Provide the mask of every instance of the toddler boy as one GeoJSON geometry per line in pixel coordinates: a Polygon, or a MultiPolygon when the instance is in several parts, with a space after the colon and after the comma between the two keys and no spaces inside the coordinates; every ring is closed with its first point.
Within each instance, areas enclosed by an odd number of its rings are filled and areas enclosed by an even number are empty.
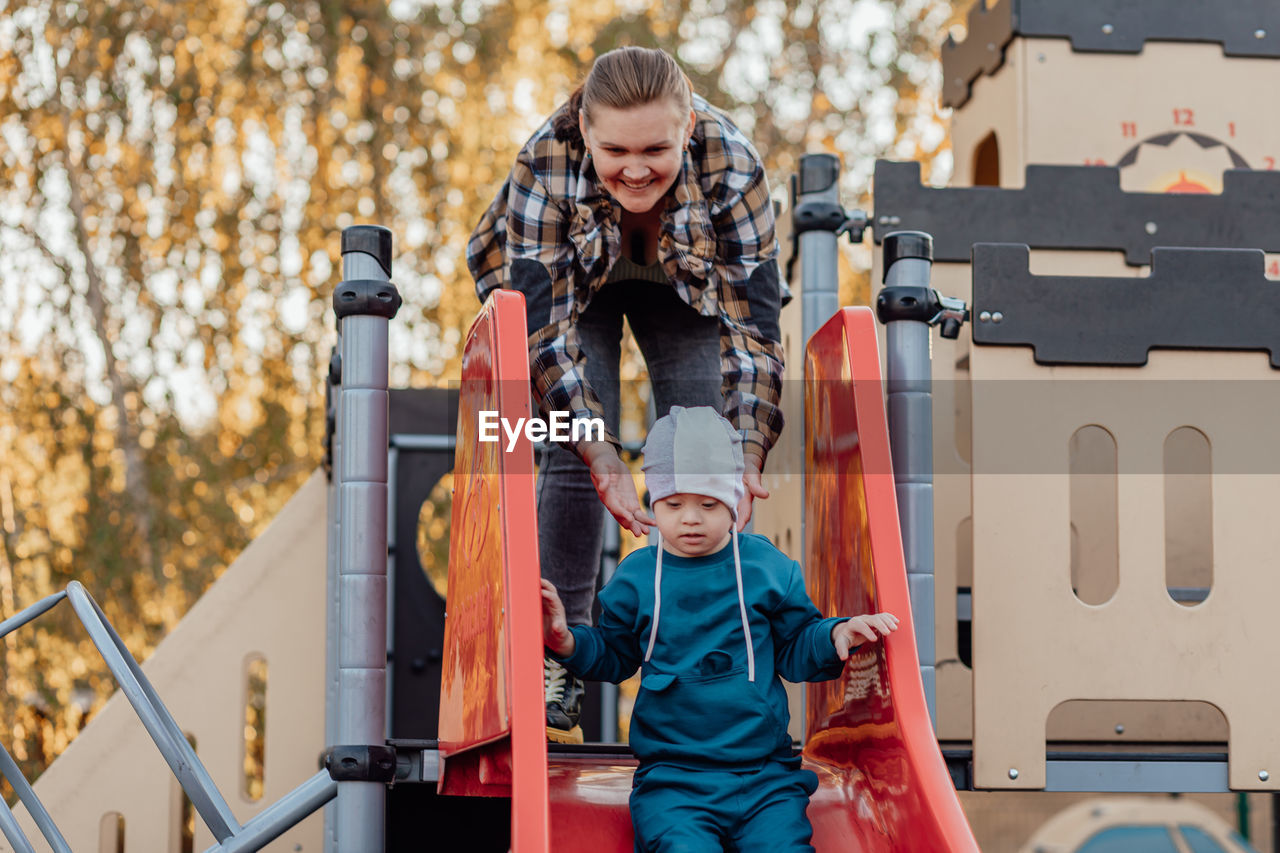
{"type": "Polygon", "coordinates": [[[583,679],[621,682],[640,668],[643,676],[631,719],[630,744],[639,762],[630,799],[636,851],[767,851],[771,853],[813,852],[806,807],[818,781],[793,754],[786,695],[779,676],[794,682],[831,680],[839,676],[851,649],[863,641],[874,642],[896,629],[898,619],[889,613],[823,619],[805,591],[801,568],[760,535],[737,536],[735,513],[744,488],[741,437],[731,424],[709,407],[675,408],[653,425],[644,448],[644,470],[659,534],[658,544],[635,551],[622,562],[600,596],[602,611],[598,626],[567,626],[556,588],[542,580],[544,639],[548,652],[583,679]]]}

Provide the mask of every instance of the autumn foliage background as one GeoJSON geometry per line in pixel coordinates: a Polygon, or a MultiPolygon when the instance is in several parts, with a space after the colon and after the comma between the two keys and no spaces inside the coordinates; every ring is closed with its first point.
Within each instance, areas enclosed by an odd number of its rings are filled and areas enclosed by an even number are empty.
{"type": "MultiPolygon", "coordinates": [[[[405,301],[392,329],[393,386],[443,385],[458,376],[463,335],[479,306],[465,264],[465,241],[524,140],[581,79],[594,55],[622,44],[660,45],[680,58],[700,92],[733,115],[763,154],[779,201],[802,152],[833,151],[845,160],[845,204],[865,204],[875,156],[922,160],[926,176],[945,181],[950,158],[937,104],[939,44],[960,23],[972,0],[773,0],[619,0],[615,2],[436,0],[260,2],[256,0],[0,1],[0,620],[77,579],[97,598],[133,653],[142,660],[319,464],[323,431],[323,382],[335,333],[329,299],[337,280],[339,230],[356,222],[386,224],[395,234],[394,278],[405,301]]],[[[31,779],[56,756],[115,689],[96,653],[66,607],[3,639],[0,735],[31,779]]],[[[865,297],[866,251],[849,251],[842,290],[849,301],[865,297]]]]}

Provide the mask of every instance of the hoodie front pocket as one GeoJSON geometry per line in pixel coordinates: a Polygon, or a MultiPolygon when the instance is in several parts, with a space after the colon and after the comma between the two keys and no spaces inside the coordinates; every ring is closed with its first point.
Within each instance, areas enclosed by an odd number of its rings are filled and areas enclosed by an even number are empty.
{"type": "Polygon", "coordinates": [[[722,762],[747,761],[770,754],[785,734],[760,689],[747,679],[745,668],[739,667],[726,672],[707,675],[674,675],[663,673],[651,673],[643,676],[632,719],[632,746],[644,758],[690,757],[691,753],[704,753],[707,758],[722,762]]]}

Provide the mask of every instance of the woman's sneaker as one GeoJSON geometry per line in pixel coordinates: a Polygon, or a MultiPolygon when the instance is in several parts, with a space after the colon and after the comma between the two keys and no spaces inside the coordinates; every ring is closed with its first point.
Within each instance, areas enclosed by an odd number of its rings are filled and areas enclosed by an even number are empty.
{"type": "Polygon", "coordinates": [[[557,661],[546,656],[544,660],[544,676],[546,719],[546,731],[548,740],[561,743],[581,743],[585,740],[579,723],[582,699],[585,689],[582,680],[572,675],[557,661]]]}

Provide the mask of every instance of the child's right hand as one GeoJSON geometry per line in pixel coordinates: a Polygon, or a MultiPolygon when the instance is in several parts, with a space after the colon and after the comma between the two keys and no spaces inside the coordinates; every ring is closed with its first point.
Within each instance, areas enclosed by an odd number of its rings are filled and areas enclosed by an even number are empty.
{"type": "Polygon", "coordinates": [[[897,617],[889,613],[878,613],[861,616],[852,617],[834,627],[832,631],[832,641],[841,660],[847,660],[851,649],[865,641],[874,642],[894,631],[899,626],[897,617]]]}
{"type": "Polygon", "coordinates": [[[541,594],[544,644],[551,652],[560,657],[567,657],[573,654],[576,644],[574,637],[568,627],[564,607],[556,589],[550,581],[541,579],[541,594]]]}

